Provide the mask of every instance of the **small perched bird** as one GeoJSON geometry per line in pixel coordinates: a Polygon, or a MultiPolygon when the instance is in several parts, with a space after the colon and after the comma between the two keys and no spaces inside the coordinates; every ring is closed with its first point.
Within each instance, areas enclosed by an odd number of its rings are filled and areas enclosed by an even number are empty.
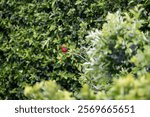
{"type": "Polygon", "coordinates": [[[64,53],[68,52],[68,47],[67,49],[66,45],[63,44],[61,47],[61,51],[64,53]]]}

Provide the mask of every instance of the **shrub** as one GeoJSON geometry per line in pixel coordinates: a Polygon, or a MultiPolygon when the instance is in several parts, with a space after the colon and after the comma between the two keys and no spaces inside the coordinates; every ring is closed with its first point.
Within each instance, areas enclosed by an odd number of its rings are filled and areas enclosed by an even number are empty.
{"type": "Polygon", "coordinates": [[[148,45],[143,47],[145,48],[142,50],[137,51],[137,54],[131,58],[131,63],[132,61],[135,65],[135,67],[133,67],[132,72],[133,73],[135,73],[133,74],[137,73],[137,75],[141,75],[146,73],[149,72],[150,72],[150,58],[149,60],[150,56],[150,46],[148,45]]]}
{"type": "Polygon", "coordinates": [[[95,100],[96,98],[95,91],[91,90],[89,86],[86,84],[84,85],[83,86],[80,91],[76,96],[77,99],[88,100],[95,100]]]}
{"type": "Polygon", "coordinates": [[[23,94],[24,87],[28,84],[32,85],[43,80],[54,80],[58,83],[64,88],[70,91],[74,92],[80,89],[81,85],[79,82],[80,72],[82,71],[81,64],[85,61],[81,58],[84,55],[83,46],[87,46],[89,44],[87,39],[83,38],[87,35],[87,30],[91,30],[93,28],[100,28],[105,21],[105,17],[108,11],[113,12],[119,9],[123,10],[130,7],[142,2],[138,0],[132,2],[132,4],[128,4],[132,0],[123,0],[125,1],[117,0],[114,1],[94,0],[41,0],[1,0],[0,3],[0,63],[0,99],[27,99],[23,94]],[[61,51],[61,47],[64,43],[68,50],[69,51],[65,53],[61,51]]]}
{"type": "Polygon", "coordinates": [[[150,98],[150,74],[146,73],[138,77],[134,77],[134,75],[130,74],[127,75],[127,76],[116,78],[113,79],[113,84],[112,82],[111,86],[108,91],[96,91],[91,89],[88,85],[84,85],[77,97],[77,99],[92,100],[149,100],[150,98]]]}
{"type": "Polygon", "coordinates": [[[128,77],[124,77],[117,79],[116,78],[112,86],[107,94],[107,99],[111,99],[116,100],[120,99],[123,100],[132,100],[130,99],[137,100],[145,100],[143,99],[149,100],[150,98],[150,74],[146,74],[140,77],[136,78],[135,78],[131,75],[126,76],[128,77]]]}
{"type": "Polygon", "coordinates": [[[142,32],[140,29],[145,21],[140,19],[140,15],[143,10],[143,9],[138,10],[138,7],[135,7],[134,10],[130,10],[129,14],[128,12],[121,15],[120,11],[114,14],[110,13],[109,12],[106,18],[107,22],[103,25],[102,30],[97,30],[94,32],[90,32],[87,38],[92,41],[91,42],[91,48],[87,50],[87,54],[89,61],[84,63],[84,70],[85,76],[84,74],[80,81],[86,82],[92,87],[96,89],[96,90],[106,88],[102,86],[107,86],[108,83],[110,83],[112,78],[117,76],[118,75],[122,74],[122,75],[132,71],[132,69],[135,65],[130,61],[132,57],[136,55],[137,51],[142,51],[145,45],[149,45],[149,41],[146,37],[148,36],[142,32]]]}
{"type": "Polygon", "coordinates": [[[24,91],[25,97],[26,95],[29,99],[42,100],[65,100],[74,99],[70,96],[73,95],[69,92],[64,90],[61,90],[61,87],[58,85],[57,85],[55,81],[54,81],[48,80],[50,81],[42,81],[39,83],[37,83],[33,86],[26,86],[25,90],[24,91]]]}

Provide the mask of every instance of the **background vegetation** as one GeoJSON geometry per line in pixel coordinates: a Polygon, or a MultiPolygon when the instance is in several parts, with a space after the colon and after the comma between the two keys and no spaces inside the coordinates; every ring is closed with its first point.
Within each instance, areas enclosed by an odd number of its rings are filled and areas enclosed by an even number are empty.
{"type": "Polygon", "coordinates": [[[150,23],[150,18],[149,14],[150,2],[146,0],[95,0],[21,0],[1,0],[0,3],[0,79],[0,99],[150,99],[150,75],[149,77],[150,61],[150,41],[149,35],[150,23]],[[62,46],[66,48],[67,52],[62,50],[62,46]],[[120,81],[123,85],[120,85],[120,81]]]}

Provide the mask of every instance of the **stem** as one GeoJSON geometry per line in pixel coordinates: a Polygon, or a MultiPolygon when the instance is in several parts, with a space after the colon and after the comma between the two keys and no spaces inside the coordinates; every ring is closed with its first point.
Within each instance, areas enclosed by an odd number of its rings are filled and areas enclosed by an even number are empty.
{"type": "Polygon", "coordinates": [[[82,56],[78,54],[73,54],[79,56],[80,57],[87,62],[89,61],[82,56]]]}

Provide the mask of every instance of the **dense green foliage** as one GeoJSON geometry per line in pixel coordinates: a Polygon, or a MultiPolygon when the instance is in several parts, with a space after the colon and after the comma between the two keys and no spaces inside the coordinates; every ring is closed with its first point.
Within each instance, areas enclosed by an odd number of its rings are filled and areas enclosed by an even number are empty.
{"type": "MultiPolygon", "coordinates": [[[[139,19],[140,13],[137,7],[135,9],[130,11],[134,14],[132,18],[126,13],[121,15],[119,12],[112,14],[109,13],[107,17],[108,22],[104,24],[102,30],[90,33],[88,37],[94,39],[91,41],[92,47],[88,51],[89,63],[86,62],[84,66],[85,70],[85,74],[80,79],[84,84],[79,93],[78,92],[75,96],[76,99],[92,100],[95,99],[117,99],[115,100],[122,99],[150,99],[150,76],[149,72],[150,62],[150,50],[148,34],[144,34],[140,29],[142,25],[143,21],[139,19]],[[109,59],[110,55],[116,56],[116,60],[109,59]],[[112,83],[106,82],[109,77],[112,83]],[[112,46],[114,47],[109,47],[111,44],[116,44],[112,46]],[[121,63],[116,64],[117,60],[121,63]],[[108,77],[109,72],[112,74],[108,77]],[[103,67],[99,67],[102,63],[103,67]],[[116,52],[121,52],[121,55],[116,52]],[[134,45],[134,49],[133,47],[132,43],[134,45]],[[128,64],[133,64],[129,66],[128,64]],[[122,37],[121,39],[120,34],[122,37]],[[116,19],[117,20],[111,20],[116,19]]],[[[30,95],[35,95],[39,93],[32,91],[32,90],[36,90],[35,85],[31,91],[28,91],[30,95]]],[[[50,95],[54,100],[56,97],[51,95],[52,94],[51,93],[47,96],[43,96],[47,99],[51,99],[50,95]]]]}
{"type": "Polygon", "coordinates": [[[137,78],[133,77],[133,75],[129,74],[125,77],[120,77],[116,79],[115,77],[113,80],[113,84],[111,84],[111,88],[109,88],[109,91],[97,91],[91,90],[89,86],[85,85],[84,86],[81,90],[82,91],[78,94],[78,98],[80,99],[89,100],[87,99],[104,100],[149,100],[150,98],[150,74],[146,74],[141,76],[137,78]]]}
{"type": "Polygon", "coordinates": [[[51,80],[49,81],[43,81],[39,83],[37,83],[32,87],[28,86],[26,87],[24,92],[25,96],[26,96],[32,99],[41,100],[49,100],[47,99],[52,100],[50,99],[57,100],[65,100],[74,99],[72,98],[71,97],[71,93],[68,92],[64,90],[61,90],[60,86],[57,85],[55,81],[51,81],[51,80]]]}
{"type": "Polygon", "coordinates": [[[137,79],[132,76],[133,75],[128,75],[128,76],[124,78],[120,78],[115,80],[114,83],[110,89],[106,97],[108,98],[106,99],[114,99],[118,100],[119,99],[128,100],[135,99],[133,100],[142,99],[140,100],[146,99],[150,99],[150,74],[146,74],[142,76],[137,78],[137,79]]]}
{"type": "Polygon", "coordinates": [[[148,62],[141,62],[149,57],[149,47],[148,43],[149,37],[148,31],[150,23],[149,10],[150,4],[148,0],[101,0],[25,0],[1,0],[0,3],[0,99],[73,99],[72,97],[79,99],[99,99],[96,94],[97,90],[102,89],[106,91],[110,88],[113,77],[120,77],[120,74],[126,74],[131,71],[135,76],[139,70],[140,71],[138,75],[146,73],[149,67],[148,62]],[[128,12],[128,9],[132,8],[138,4],[142,4],[143,10],[138,11],[138,9],[135,11],[131,10],[130,12],[123,15],[119,11],[128,12]],[[96,28],[101,31],[94,33],[87,38],[88,30],[92,30],[96,28]],[[66,47],[68,51],[63,53],[61,49],[62,45],[66,47]],[[86,55],[87,48],[92,48],[97,48],[90,54],[92,49],[88,51],[88,55],[86,55]],[[97,65],[90,62],[96,58],[98,60],[97,65]],[[84,69],[86,68],[93,69],[93,67],[97,69],[92,72],[84,69]],[[95,35],[98,42],[91,43],[91,39],[95,39],[95,35]],[[91,65],[82,67],[83,64],[90,63],[91,65]],[[104,42],[98,38],[104,38],[104,42]],[[118,11],[115,15],[111,13],[118,11]],[[138,61],[142,64],[143,65],[138,65],[138,61]],[[95,67],[100,66],[102,67],[100,69],[95,67]],[[125,46],[123,42],[128,42],[125,46]],[[142,59],[138,56],[143,55],[142,59]],[[115,31],[119,31],[117,35],[115,31]],[[96,57],[100,57],[99,61],[96,57]],[[66,95],[63,94],[65,91],[66,95]],[[44,87],[44,89],[40,90],[44,87]]]}
{"type": "MultiPolygon", "coordinates": [[[[83,79],[87,78],[87,82],[89,82],[89,86],[90,85],[97,89],[101,89],[103,85],[103,83],[105,79],[106,83],[111,82],[111,78],[116,76],[117,75],[125,74],[132,71],[132,69],[135,65],[131,62],[131,58],[134,57],[137,52],[138,51],[142,51],[145,46],[149,46],[149,44],[150,40],[148,39],[146,34],[143,34],[145,33],[139,29],[141,28],[144,21],[144,20],[139,19],[141,14],[144,11],[142,9],[138,10],[137,6],[134,10],[130,10],[130,13],[125,13],[122,15],[118,12],[114,14],[109,13],[107,17],[106,18],[107,22],[103,25],[102,30],[98,31],[97,29],[95,32],[90,32],[90,34],[86,37],[91,40],[91,48],[87,50],[87,53],[89,60],[88,62],[84,63],[85,73],[85,78],[83,75],[83,79]]],[[[143,58],[145,59],[143,60],[147,59],[149,58],[143,58]]],[[[149,54],[148,52],[145,54],[149,54]]],[[[144,63],[140,61],[140,62],[144,64],[144,63]]]]}
{"type": "Polygon", "coordinates": [[[140,75],[146,73],[146,72],[150,72],[150,46],[149,45],[145,45],[143,50],[138,50],[137,54],[131,58],[131,62],[135,64],[135,66],[132,70],[132,72],[135,73],[133,74],[138,73],[138,75],[140,75]]]}
{"type": "Polygon", "coordinates": [[[133,75],[129,74],[125,77],[119,77],[118,79],[114,79],[113,82],[113,84],[111,84],[111,89],[110,87],[109,91],[103,92],[105,91],[95,91],[91,89],[90,88],[88,85],[84,85],[80,92],[77,94],[75,98],[72,97],[71,92],[63,91],[61,90],[59,86],[58,87],[54,81],[50,81],[38,83],[36,84],[32,87],[27,86],[25,89],[25,95],[31,99],[54,99],[52,100],[61,99],[66,100],[70,99],[74,99],[91,100],[98,100],[102,99],[117,100],[131,100],[150,99],[150,74],[144,74],[137,78],[133,77],[133,75]]]}

